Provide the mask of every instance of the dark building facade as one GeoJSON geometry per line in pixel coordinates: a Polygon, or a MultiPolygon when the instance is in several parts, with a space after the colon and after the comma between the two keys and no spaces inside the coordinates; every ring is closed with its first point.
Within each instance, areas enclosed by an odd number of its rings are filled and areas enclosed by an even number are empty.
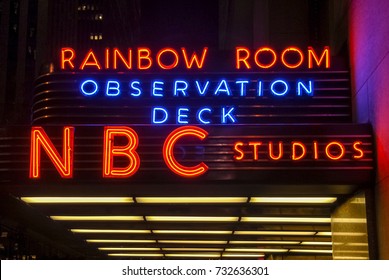
{"type": "MultiPolygon", "coordinates": [[[[385,196],[385,128],[383,115],[376,112],[388,98],[380,93],[386,86],[368,75],[377,64],[365,59],[366,46],[362,42],[373,40],[368,35],[369,13],[378,14],[375,24],[380,26],[386,13],[360,1],[311,1],[223,0],[215,1],[87,0],[61,1],[39,0],[4,0],[0,2],[1,37],[0,50],[1,74],[0,78],[2,126],[1,231],[1,258],[31,259],[190,258],[226,259],[387,259],[385,196]],[[115,126],[125,130],[129,139],[137,139],[140,162],[126,180],[116,178],[105,168],[101,177],[102,148],[110,145],[111,152],[126,145],[108,138],[121,133],[115,126]],[[50,138],[59,156],[46,150],[42,159],[42,178],[34,177],[33,160],[34,138],[39,151],[50,138]],[[204,69],[189,69],[185,51],[208,57],[204,69]],[[66,144],[72,159],[74,150],[74,175],[65,180],[67,167],[52,167],[55,159],[66,162],[66,144]],[[206,139],[203,146],[194,139],[169,151],[169,143],[174,146],[182,135],[206,139]],[[240,47],[242,54],[256,54],[251,61],[242,59],[239,67],[254,66],[244,71],[233,63],[240,47]],[[279,60],[272,69],[271,56],[259,62],[259,54],[272,52],[279,60]],[[181,178],[186,164],[201,177],[181,178]],[[214,92],[205,103],[202,97],[209,87],[214,92]],[[331,66],[324,63],[326,48],[330,53],[331,66]],[[74,134],[74,143],[65,141],[66,133],[74,134]],[[149,50],[152,60],[138,58],[149,50]],[[288,52],[301,54],[301,64],[298,57],[287,57],[288,52]],[[126,84],[130,89],[126,95],[119,92],[126,84]],[[114,58],[122,64],[120,69],[113,67],[114,58]],[[203,163],[209,170],[202,174],[203,163]],[[365,84],[373,84],[373,93],[365,84]],[[316,62],[317,70],[307,61],[316,62]],[[142,71],[149,61],[152,66],[142,71]],[[162,60],[163,51],[169,54],[162,60]]],[[[370,47],[377,50],[377,62],[385,51],[379,49],[381,39],[376,37],[370,47]]],[[[127,166],[124,159],[113,161],[111,168],[127,166]]]]}

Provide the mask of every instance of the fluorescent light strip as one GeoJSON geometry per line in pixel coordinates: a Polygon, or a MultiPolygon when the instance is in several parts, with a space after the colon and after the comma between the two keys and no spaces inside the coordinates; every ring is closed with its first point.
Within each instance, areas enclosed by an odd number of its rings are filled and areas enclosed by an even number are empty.
{"type": "Polygon", "coordinates": [[[254,244],[271,245],[299,245],[300,243],[300,241],[268,241],[264,240],[262,241],[230,241],[229,244],[254,244]]]}
{"type": "Polygon", "coordinates": [[[298,253],[319,253],[332,254],[332,250],[317,250],[301,249],[290,249],[289,252],[298,253]]]}
{"type": "Polygon", "coordinates": [[[227,244],[227,241],[215,240],[158,240],[158,243],[161,243],[166,244],[164,243],[171,244],[227,244]]]}
{"type": "Polygon", "coordinates": [[[332,236],[332,232],[318,232],[314,235],[319,236],[332,236]]]}
{"type": "Polygon", "coordinates": [[[195,251],[206,251],[213,252],[211,251],[219,252],[223,251],[223,248],[199,248],[195,247],[191,248],[176,248],[170,247],[172,248],[161,248],[165,251],[188,251],[186,252],[195,251]]]}
{"type": "Polygon", "coordinates": [[[308,241],[304,241],[300,243],[302,244],[300,245],[306,245],[321,246],[332,246],[332,242],[318,242],[314,241],[312,242],[308,241]]]}
{"type": "Polygon", "coordinates": [[[125,240],[121,239],[87,239],[86,241],[89,243],[156,243],[156,241],[154,240],[136,240],[128,239],[125,240]]]}
{"type": "Polygon", "coordinates": [[[250,203],[293,203],[300,204],[298,203],[305,204],[303,203],[310,204],[324,204],[333,203],[338,199],[335,197],[253,197],[250,199],[250,203]]]}
{"type": "Polygon", "coordinates": [[[248,197],[136,197],[137,204],[138,203],[178,203],[194,203],[192,204],[201,203],[243,203],[247,202],[248,197]]]}
{"type": "Polygon", "coordinates": [[[25,202],[28,203],[56,203],[60,204],[61,203],[75,203],[73,204],[82,203],[134,203],[134,201],[132,197],[21,197],[20,199],[25,202]]]}
{"type": "Polygon", "coordinates": [[[333,217],[332,222],[337,223],[367,223],[367,219],[365,218],[334,218],[333,217]]]}
{"type": "Polygon", "coordinates": [[[181,257],[192,258],[190,257],[199,258],[218,258],[220,257],[220,253],[168,253],[164,255],[167,257],[181,257]]]}
{"type": "Polygon", "coordinates": [[[97,249],[103,251],[160,251],[160,248],[150,248],[141,247],[143,248],[131,247],[101,247],[97,249]]]}
{"type": "Polygon", "coordinates": [[[297,217],[242,217],[241,220],[243,222],[272,222],[291,223],[331,223],[331,218],[317,218],[297,217]]]}
{"type": "Polygon", "coordinates": [[[226,231],[208,230],[153,230],[153,233],[158,234],[205,234],[203,235],[210,234],[232,234],[232,231],[226,231]]]}
{"type": "Polygon", "coordinates": [[[368,257],[362,257],[346,256],[339,256],[332,258],[335,260],[367,260],[370,258],[368,257]]]}
{"type": "Polygon", "coordinates": [[[130,230],[112,229],[71,229],[72,232],[77,233],[127,233],[134,234],[145,233],[149,234],[152,232],[149,230],[130,230]]]}
{"type": "Polygon", "coordinates": [[[256,248],[226,248],[225,251],[228,252],[268,252],[277,253],[286,252],[289,250],[287,249],[274,249],[256,248]]]}
{"type": "Polygon", "coordinates": [[[117,257],[163,257],[163,254],[151,253],[110,253],[112,254],[108,254],[108,256],[117,257]]]}
{"type": "Polygon", "coordinates": [[[312,236],[316,234],[316,232],[312,231],[235,231],[235,233],[233,234],[240,235],[278,235],[297,236],[301,235],[306,236],[312,236]]]}
{"type": "Polygon", "coordinates": [[[223,257],[241,258],[255,258],[264,257],[264,254],[245,254],[229,253],[223,253],[222,256],[223,257]]]}
{"type": "Polygon", "coordinates": [[[143,217],[141,216],[50,216],[51,219],[58,221],[144,221],[143,217]]]}
{"type": "Polygon", "coordinates": [[[239,219],[239,217],[222,217],[202,216],[146,216],[146,220],[152,222],[237,222],[239,219]]]}

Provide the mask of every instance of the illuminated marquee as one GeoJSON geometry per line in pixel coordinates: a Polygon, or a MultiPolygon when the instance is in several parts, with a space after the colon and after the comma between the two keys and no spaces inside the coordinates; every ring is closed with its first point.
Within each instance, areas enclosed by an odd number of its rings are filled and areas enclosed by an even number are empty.
{"type": "MultiPolygon", "coordinates": [[[[82,97],[88,100],[98,97],[103,97],[113,99],[127,97],[138,99],[152,98],[160,103],[151,105],[150,118],[150,123],[156,125],[171,123],[182,125],[194,123],[205,125],[210,124],[231,124],[240,123],[238,116],[245,112],[238,112],[234,99],[259,98],[273,98],[278,99],[291,97],[304,99],[315,96],[315,83],[313,79],[299,78],[291,81],[280,77],[272,80],[265,80],[259,75],[253,79],[247,77],[243,74],[238,78],[233,80],[220,77],[219,79],[203,77],[201,79],[191,78],[186,79],[180,74],[176,76],[162,77],[157,76],[152,79],[133,78],[124,81],[112,78],[102,80],[94,78],[92,74],[87,78],[79,81],[79,91],[82,97]],[[205,101],[196,107],[189,103],[178,106],[173,110],[166,107],[163,103],[168,98],[180,99],[185,102],[187,98],[197,98],[205,101]],[[218,108],[213,108],[211,99],[223,100],[218,108]],[[207,117],[211,114],[217,115],[218,122],[207,117]]],[[[143,47],[134,49],[129,48],[125,51],[114,48],[106,48],[103,53],[97,53],[92,49],[81,56],[82,60],[78,61],[76,51],[71,48],[62,48],[61,53],[61,70],[97,71],[107,70],[124,71],[140,71],[154,69],[168,71],[176,68],[179,69],[203,71],[206,67],[208,55],[208,48],[191,52],[184,48],[177,50],[173,48],[164,48],[156,52],[143,47]]],[[[235,71],[249,70],[254,68],[266,70],[276,67],[282,67],[289,70],[297,69],[330,68],[330,52],[328,46],[318,51],[309,46],[305,53],[297,47],[289,47],[280,52],[268,47],[262,47],[253,52],[245,47],[235,47],[235,71]]]]}
{"type": "MultiPolygon", "coordinates": [[[[310,141],[302,140],[297,137],[289,141],[268,141],[258,135],[258,139],[253,139],[249,141],[237,141],[228,145],[228,150],[220,155],[220,159],[215,158],[211,161],[225,161],[236,162],[237,164],[250,162],[254,164],[266,162],[285,164],[285,162],[306,162],[310,164],[316,161],[335,162],[344,160],[356,162],[365,158],[367,144],[358,139],[353,140],[351,144],[340,140],[324,142],[314,139],[310,141]],[[229,159],[225,160],[225,154],[230,154],[229,159]]],[[[125,126],[105,126],[103,132],[104,143],[101,148],[102,154],[102,178],[128,178],[134,176],[142,167],[142,156],[138,154],[138,146],[142,144],[142,140],[135,129],[125,126]],[[120,138],[126,141],[115,142],[120,138]],[[120,158],[122,162],[118,164],[120,158]]],[[[40,177],[42,167],[40,151],[42,147],[52,164],[62,178],[73,178],[73,164],[74,160],[73,152],[78,148],[74,145],[75,127],[68,126],[63,128],[62,144],[63,148],[62,157],[42,127],[32,127],[31,131],[30,172],[30,177],[35,179],[40,177]]],[[[181,177],[192,178],[204,175],[213,169],[205,159],[195,159],[198,161],[195,165],[182,162],[176,154],[178,148],[189,139],[195,139],[197,147],[206,147],[208,138],[213,136],[205,129],[194,126],[183,126],[173,130],[168,134],[159,148],[165,165],[171,172],[181,177]]]]}

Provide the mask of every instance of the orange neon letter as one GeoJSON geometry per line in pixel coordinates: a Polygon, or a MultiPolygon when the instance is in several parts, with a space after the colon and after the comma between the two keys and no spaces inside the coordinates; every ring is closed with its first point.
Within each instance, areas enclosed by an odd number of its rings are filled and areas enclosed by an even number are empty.
{"type": "Polygon", "coordinates": [[[82,70],[86,67],[84,66],[92,66],[97,67],[98,70],[101,70],[101,67],[95,55],[94,54],[92,48],[87,54],[85,57],[85,58],[80,67],[81,71],[82,70]]]}
{"type": "Polygon", "coordinates": [[[274,160],[278,160],[282,158],[283,154],[283,143],[284,142],[280,141],[278,143],[278,156],[274,156],[273,149],[273,143],[271,142],[269,142],[269,157],[274,160]]]}
{"type": "Polygon", "coordinates": [[[263,47],[263,48],[258,49],[256,53],[255,54],[254,58],[255,62],[256,63],[258,67],[263,68],[269,68],[273,66],[276,62],[277,58],[277,56],[274,50],[272,49],[267,47],[263,47]],[[273,59],[270,63],[266,64],[262,64],[258,59],[259,54],[263,52],[270,52],[273,57],[273,59]]]}
{"type": "Polygon", "coordinates": [[[300,142],[292,142],[292,160],[298,160],[302,159],[305,155],[306,154],[306,150],[304,144],[300,142]],[[299,147],[301,148],[301,153],[300,155],[296,155],[296,148],[299,147]]]}
{"type": "Polygon", "coordinates": [[[253,158],[254,160],[258,160],[258,148],[261,144],[262,146],[262,142],[249,142],[249,144],[248,142],[249,146],[253,146],[253,156],[254,154],[253,158]]]}
{"type": "Polygon", "coordinates": [[[247,61],[250,56],[250,52],[248,48],[242,47],[237,47],[236,50],[236,69],[240,69],[241,62],[243,62],[247,69],[251,69],[251,67],[247,61]],[[244,53],[244,56],[242,57],[241,58],[241,53],[244,53]]]}
{"type": "Polygon", "coordinates": [[[72,60],[75,58],[75,51],[71,48],[62,48],[61,51],[61,69],[63,70],[65,69],[65,65],[66,63],[69,65],[70,69],[74,69],[75,67],[72,60]]]}
{"type": "Polygon", "coordinates": [[[320,57],[321,58],[319,58],[312,47],[309,47],[308,50],[308,68],[313,68],[313,60],[315,61],[317,66],[320,67],[321,63],[322,65],[323,59],[325,62],[325,68],[330,68],[330,51],[329,47],[325,47],[320,57]]]}
{"type": "Polygon", "coordinates": [[[127,69],[132,69],[132,50],[130,47],[128,50],[128,58],[127,62],[126,60],[122,54],[119,50],[120,49],[114,48],[113,57],[113,69],[117,69],[117,60],[118,56],[123,63],[127,69]]]}
{"type": "Polygon", "coordinates": [[[339,142],[334,141],[327,144],[327,145],[325,149],[326,154],[329,159],[333,160],[337,160],[341,159],[344,155],[345,153],[345,149],[343,145],[339,142]],[[336,146],[339,147],[340,151],[340,152],[336,157],[336,155],[334,156],[331,152],[331,148],[332,146],[336,146]]]}
{"type": "Polygon", "coordinates": [[[360,159],[364,157],[364,152],[359,146],[363,145],[362,144],[362,142],[358,141],[357,141],[353,143],[353,147],[355,151],[359,153],[358,155],[353,155],[353,158],[356,159],[360,159]]]}
{"type": "Polygon", "coordinates": [[[318,142],[316,141],[314,141],[313,144],[314,152],[313,157],[316,161],[318,158],[318,142]]]}
{"type": "Polygon", "coordinates": [[[152,60],[150,57],[151,52],[150,49],[146,48],[138,48],[138,69],[143,70],[149,69],[152,65],[152,60]],[[145,61],[145,64],[142,64],[142,61],[145,61]]]}
{"type": "Polygon", "coordinates": [[[170,48],[165,48],[161,50],[160,50],[157,55],[157,62],[160,67],[160,68],[168,70],[171,69],[175,68],[178,64],[179,60],[179,56],[177,52],[174,49],[170,48]],[[167,65],[163,63],[162,64],[161,58],[162,54],[166,53],[168,52],[172,53],[174,57],[174,61],[171,64],[167,65]]]}
{"type": "Polygon", "coordinates": [[[124,126],[105,126],[104,129],[104,144],[103,167],[103,177],[116,178],[124,178],[129,177],[136,173],[140,165],[140,161],[138,153],[136,151],[139,141],[137,133],[132,129],[128,127],[124,126]],[[114,167],[114,157],[127,157],[130,163],[125,167],[114,167]],[[115,145],[114,141],[115,137],[124,137],[128,139],[128,143],[126,145],[122,146],[115,145]]]}
{"type": "Polygon", "coordinates": [[[239,155],[234,155],[234,159],[238,161],[242,160],[244,157],[244,153],[242,149],[241,148],[244,144],[241,142],[236,142],[234,145],[234,152],[235,150],[238,154],[239,155]]]}
{"type": "Polygon", "coordinates": [[[203,66],[208,49],[209,48],[205,47],[203,49],[202,55],[200,61],[195,51],[192,55],[190,59],[191,60],[188,60],[188,56],[185,48],[181,48],[181,51],[182,49],[184,59],[187,69],[191,69],[194,62],[197,64],[197,68],[201,69],[203,66]]]}
{"type": "Polygon", "coordinates": [[[208,166],[202,162],[198,165],[189,167],[181,165],[174,157],[174,147],[176,143],[181,137],[188,136],[194,136],[202,140],[206,138],[208,134],[208,132],[201,128],[194,126],[184,126],[174,130],[174,131],[169,134],[164,143],[163,150],[163,154],[164,160],[169,169],[178,175],[185,177],[194,177],[199,176],[203,174],[208,170],[208,166]]]}
{"type": "Polygon", "coordinates": [[[282,62],[286,67],[291,68],[296,68],[300,66],[303,62],[304,57],[302,51],[299,49],[295,47],[291,47],[286,49],[282,52],[281,58],[282,62]],[[300,57],[299,61],[294,64],[291,64],[286,61],[285,56],[288,52],[296,52],[300,57]]]}
{"type": "Polygon", "coordinates": [[[32,127],[31,132],[30,162],[30,167],[29,178],[40,178],[41,168],[41,147],[43,148],[56,169],[62,178],[73,178],[73,161],[74,139],[74,127],[64,127],[63,134],[63,148],[62,159],[61,157],[46,133],[42,127],[32,127]]]}

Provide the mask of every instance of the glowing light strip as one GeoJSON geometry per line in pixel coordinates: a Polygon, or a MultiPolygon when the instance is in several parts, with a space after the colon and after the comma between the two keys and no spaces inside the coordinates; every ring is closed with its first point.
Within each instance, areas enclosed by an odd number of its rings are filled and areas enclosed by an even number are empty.
{"type": "Polygon", "coordinates": [[[331,223],[331,218],[316,218],[296,217],[242,217],[241,220],[243,222],[273,222],[292,223],[331,223]]]}
{"type": "Polygon", "coordinates": [[[64,203],[75,203],[73,204],[82,203],[134,203],[133,199],[130,197],[21,197],[20,199],[25,202],[28,203],[59,203],[57,204],[64,203]]]}
{"type": "Polygon", "coordinates": [[[160,248],[156,248],[136,247],[101,247],[97,249],[101,251],[160,251],[160,248]]]}
{"type": "Polygon", "coordinates": [[[117,257],[163,257],[163,254],[151,253],[111,253],[113,254],[108,254],[108,256],[117,257]]]}
{"type": "Polygon", "coordinates": [[[263,257],[266,255],[262,254],[244,254],[228,253],[223,253],[222,256],[223,257],[241,258],[256,258],[263,257]]]}
{"type": "Polygon", "coordinates": [[[143,217],[141,216],[50,216],[51,219],[59,221],[143,221],[143,217]]]}
{"type": "Polygon", "coordinates": [[[164,222],[168,221],[175,222],[179,221],[180,222],[237,222],[239,219],[239,217],[221,217],[201,216],[146,216],[146,220],[152,222],[156,221],[160,222],[164,222]]]}
{"type": "Polygon", "coordinates": [[[216,252],[221,251],[219,252],[223,251],[223,248],[195,248],[197,247],[191,248],[176,248],[170,247],[172,248],[161,248],[165,251],[189,251],[187,252],[194,251],[214,251],[216,252]]]}
{"type": "Polygon", "coordinates": [[[248,200],[247,199],[246,197],[137,197],[136,199],[137,203],[244,203],[248,200]]]}
{"type": "Polygon", "coordinates": [[[230,244],[254,244],[271,245],[299,245],[300,243],[300,241],[268,241],[264,240],[258,241],[251,240],[253,241],[233,241],[233,240],[228,243],[230,244]]]}
{"type": "Polygon", "coordinates": [[[332,254],[332,250],[317,250],[301,249],[290,249],[289,252],[296,253],[317,253],[332,254]]]}
{"type": "Polygon", "coordinates": [[[338,199],[335,197],[253,197],[250,199],[250,203],[298,203],[319,204],[333,203],[338,199]]]}
{"type": "Polygon", "coordinates": [[[156,243],[156,240],[142,240],[124,239],[87,239],[86,241],[89,243],[156,243]]]}
{"type": "Polygon", "coordinates": [[[206,230],[153,230],[153,233],[160,234],[205,234],[203,235],[210,234],[226,234],[224,235],[232,234],[232,231],[228,231],[206,230]]]}
{"type": "Polygon", "coordinates": [[[286,252],[289,250],[287,249],[274,249],[256,248],[226,248],[225,251],[228,252],[268,252],[277,253],[286,252]]]}
{"type": "Polygon", "coordinates": [[[158,240],[158,243],[162,243],[183,244],[227,244],[227,241],[217,240],[158,240]]]}
{"type": "Polygon", "coordinates": [[[149,234],[152,232],[149,230],[130,230],[112,229],[71,229],[72,232],[77,233],[125,233],[136,234],[145,233],[149,234]]]}
{"type": "Polygon", "coordinates": [[[235,231],[234,234],[239,235],[288,235],[297,236],[301,235],[308,236],[312,236],[316,234],[316,232],[312,231],[235,231]]]}
{"type": "Polygon", "coordinates": [[[203,258],[201,257],[210,258],[216,258],[220,257],[220,253],[169,253],[164,255],[167,257],[193,257],[198,258],[196,257],[203,258]]]}
{"type": "Polygon", "coordinates": [[[318,232],[317,231],[316,236],[332,236],[332,232],[318,232]]]}
{"type": "Polygon", "coordinates": [[[314,241],[312,242],[308,241],[304,241],[300,243],[302,244],[300,245],[307,245],[322,246],[332,246],[332,242],[318,242],[314,241]]]}

